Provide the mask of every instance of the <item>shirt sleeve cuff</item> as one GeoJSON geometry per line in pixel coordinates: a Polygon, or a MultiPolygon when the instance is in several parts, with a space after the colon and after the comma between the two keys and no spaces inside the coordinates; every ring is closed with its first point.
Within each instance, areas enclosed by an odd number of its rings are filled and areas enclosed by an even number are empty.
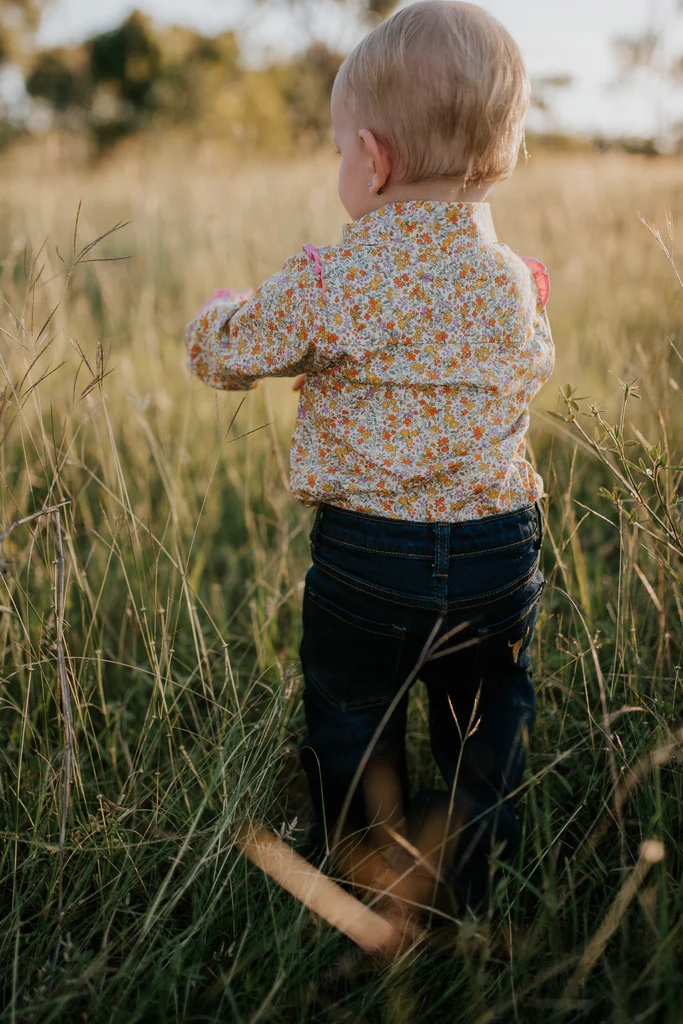
{"type": "Polygon", "coordinates": [[[226,365],[226,327],[235,313],[245,305],[251,293],[220,289],[203,305],[186,329],[185,340],[187,355],[186,365],[190,372],[211,387],[223,390],[252,390],[257,386],[258,378],[244,376],[234,372],[226,365]]]}

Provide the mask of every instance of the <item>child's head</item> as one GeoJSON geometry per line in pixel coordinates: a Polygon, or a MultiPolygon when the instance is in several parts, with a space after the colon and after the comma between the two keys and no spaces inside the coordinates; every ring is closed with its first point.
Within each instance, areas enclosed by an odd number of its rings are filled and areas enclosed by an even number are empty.
{"type": "Polygon", "coordinates": [[[523,120],[529,101],[529,82],[520,50],[504,26],[475,4],[446,0],[426,0],[400,10],[363,39],[342,64],[332,94],[332,116],[335,139],[341,155],[339,194],[351,217],[357,218],[387,202],[376,197],[380,187],[397,199],[415,194],[415,184],[442,181],[464,188],[488,188],[513,173],[523,136],[523,120]]]}

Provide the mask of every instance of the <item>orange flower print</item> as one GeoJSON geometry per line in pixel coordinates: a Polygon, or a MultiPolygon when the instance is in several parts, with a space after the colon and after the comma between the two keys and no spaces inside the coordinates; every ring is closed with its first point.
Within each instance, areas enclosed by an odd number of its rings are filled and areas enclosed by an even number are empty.
{"type": "Polygon", "coordinates": [[[529,403],[553,371],[554,349],[545,307],[550,288],[538,261],[523,259],[497,240],[488,204],[448,203],[422,200],[387,205],[344,227],[339,245],[313,247],[293,257],[252,296],[218,291],[186,329],[187,362],[190,370],[210,387],[249,391],[263,376],[295,376],[305,372],[290,454],[292,493],[310,506],[328,501],[341,507],[387,517],[425,521],[461,521],[518,509],[543,494],[543,482],[524,457],[529,403]],[[319,257],[314,267],[309,254],[314,250],[319,257]]]}

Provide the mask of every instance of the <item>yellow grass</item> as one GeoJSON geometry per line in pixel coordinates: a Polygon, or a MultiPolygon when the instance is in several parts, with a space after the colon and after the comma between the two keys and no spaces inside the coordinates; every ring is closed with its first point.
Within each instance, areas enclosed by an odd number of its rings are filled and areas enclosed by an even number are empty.
{"type": "MultiPolygon", "coordinates": [[[[344,966],[337,939],[272,888],[235,853],[240,830],[249,822],[270,821],[293,843],[310,817],[293,745],[302,730],[299,609],[311,511],[296,506],[287,490],[287,445],[297,402],[288,382],[271,382],[247,396],[212,393],[184,371],[184,325],[214,288],[256,285],[305,242],[333,243],[343,222],[333,157],[240,165],[213,146],[130,147],[99,167],[67,166],[56,141],[7,154],[0,167],[0,374],[0,531],[45,507],[60,509],[17,527],[4,542],[0,623],[2,735],[0,883],[8,912],[0,936],[1,983],[12,1020],[243,1020],[380,1019],[417,1019],[433,1006],[462,1020],[548,1020],[550,1009],[595,1018],[676,1020],[681,948],[680,838],[683,792],[680,774],[668,770],[680,757],[681,558],[678,505],[681,471],[659,467],[647,444],[659,440],[674,465],[680,461],[682,370],[680,329],[683,294],[661,249],[638,218],[656,221],[667,244],[666,211],[683,221],[683,161],[608,156],[531,158],[492,199],[500,239],[549,265],[553,288],[550,310],[558,356],[556,375],[535,403],[530,446],[550,490],[544,568],[550,584],[534,647],[540,713],[521,801],[526,840],[519,862],[502,874],[495,900],[507,928],[478,958],[453,954],[442,969],[425,960],[378,978],[344,966]],[[569,382],[619,422],[623,394],[613,375],[639,381],[641,402],[629,399],[620,431],[595,442],[595,419],[557,423],[548,412],[567,413],[557,390],[569,382]],[[632,490],[612,504],[597,491],[615,486],[615,471],[647,482],[647,505],[640,508],[632,490]],[[130,223],[102,240],[88,256],[127,259],[74,265],[74,222],[82,200],[75,252],[122,220],[130,223]],[[65,671],[73,710],[73,775],[66,774],[65,671]],[[642,842],[664,844],[647,877],[637,866],[642,842]]],[[[424,695],[417,687],[411,704],[409,738],[412,782],[432,785],[424,695]]]]}

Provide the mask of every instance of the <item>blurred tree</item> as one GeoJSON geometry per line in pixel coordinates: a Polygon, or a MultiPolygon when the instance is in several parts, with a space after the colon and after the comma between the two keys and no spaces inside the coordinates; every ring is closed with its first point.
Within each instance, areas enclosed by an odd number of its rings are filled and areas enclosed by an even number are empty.
{"type": "Polygon", "coordinates": [[[92,99],[92,90],[88,68],[87,53],[83,47],[58,48],[41,52],[36,57],[26,80],[26,87],[29,95],[44,100],[58,113],[62,113],[72,108],[87,109],[92,99]]]}
{"type": "MultiPolygon", "coordinates": [[[[683,56],[672,56],[670,42],[672,36],[671,25],[658,29],[651,27],[637,35],[616,37],[611,41],[617,69],[613,87],[623,87],[636,81],[649,82],[655,86],[652,90],[652,101],[656,127],[653,139],[647,140],[655,152],[669,151],[677,147],[680,140],[680,127],[674,124],[664,102],[664,97],[670,90],[670,86],[683,82],[683,56]]],[[[678,12],[683,11],[683,2],[678,1],[676,8],[678,12]]]]}
{"type": "Polygon", "coordinates": [[[112,84],[121,102],[128,104],[137,112],[154,108],[153,88],[161,67],[161,57],[159,41],[155,37],[154,29],[150,18],[138,12],[133,12],[118,28],[95,36],[86,43],[89,54],[90,73],[95,88],[102,83],[112,84]]]}
{"type": "Polygon", "coordinates": [[[78,46],[46,50],[37,54],[26,80],[26,88],[30,95],[47,103],[52,109],[61,127],[88,128],[100,148],[108,146],[123,136],[155,123],[199,122],[223,92],[226,84],[234,83],[240,73],[238,45],[233,33],[226,33],[214,39],[207,39],[189,30],[177,28],[161,31],[156,28],[151,19],[134,11],[118,28],[95,36],[78,46]]]}
{"type": "Polygon", "coordinates": [[[227,32],[213,38],[203,37],[187,29],[175,27],[158,36],[160,64],[150,99],[155,109],[165,122],[177,124],[191,124],[196,128],[202,128],[207,121],[212,122],[216,134],[223,134],[239,112],[238,98],[243,78],[239,49],[235,33],[227,32]]]}
{"type": "Polygon", "coordinates": [[[283,96],[288,109],[293,137],[299,142],[308,142],[317,145],[329,138],[330,126],[329,101],[335,78],[344,56],[328,48],[323,42],[315,42],[281,69],[283,96]]]}
{"type": "MultiPolygon", "coordinates": [[[[334,0],[337,4],[343,6],[348,12],[350,17],[355,17],[358,21],[367,25],[374,25],[389,16],[398,5],[399,0],[334,0]]],[[[320,6],[319,0],[284,0],[289,7],[300,10],[306,18],[313,12],[319,10],[320,6]]],[[[265,6],[272,6],[279,5],[279,0],[254,0],[258,4],[265,6]]]]}
{"type": "Polygon", "coordinates": [[[367,20],[381,20],[389,16],[397,5],[397,0],[362,0],[361,8],[367,20]]]}
{"type": "Polygon", "coordinates": [[[549,122],[551,130],[556,130],[556,120],[554,110],[557,93],[571,86],[574,82],[574,76],[568,73],[558,73],[538,77],[533,79],[532,86],[531,107],[544,115],[549,122]]]}
{"type": "Polygon", "coordinates": [[[149,18],[135,11],[117,29],[94,36],[81,45],[38,52],[25,82],[29,95],[48,104],[59,127],[89,131],[100,151],[125,135],[153,126],[181,126],[195,133],[232,138],[239,145],[285,151],[296,143],[318,145],[327,135],[329,123],[329,96],[342,56],[319,42],[289,60],[256,71],[244,68],[235,34],[229,31],[211,39],[184,28],[159,29],[149,18]]]}
{"type": "Polygon", "coordinates": [[[49,0],[0,0],[0,64],[7,62],[19,62],[28,49],[39,23],[40,17],[49,0]]]}
{"type": "Polygon", "coordinates": [[[612,41],[612,47],[617,66],[617,83],[621,84],[629,80],[639,71],[665,70],[660,64],[662,38],[659,32],[649,30],[639,35],[628,37],[623,36],[615,37],[612,41]]]}

